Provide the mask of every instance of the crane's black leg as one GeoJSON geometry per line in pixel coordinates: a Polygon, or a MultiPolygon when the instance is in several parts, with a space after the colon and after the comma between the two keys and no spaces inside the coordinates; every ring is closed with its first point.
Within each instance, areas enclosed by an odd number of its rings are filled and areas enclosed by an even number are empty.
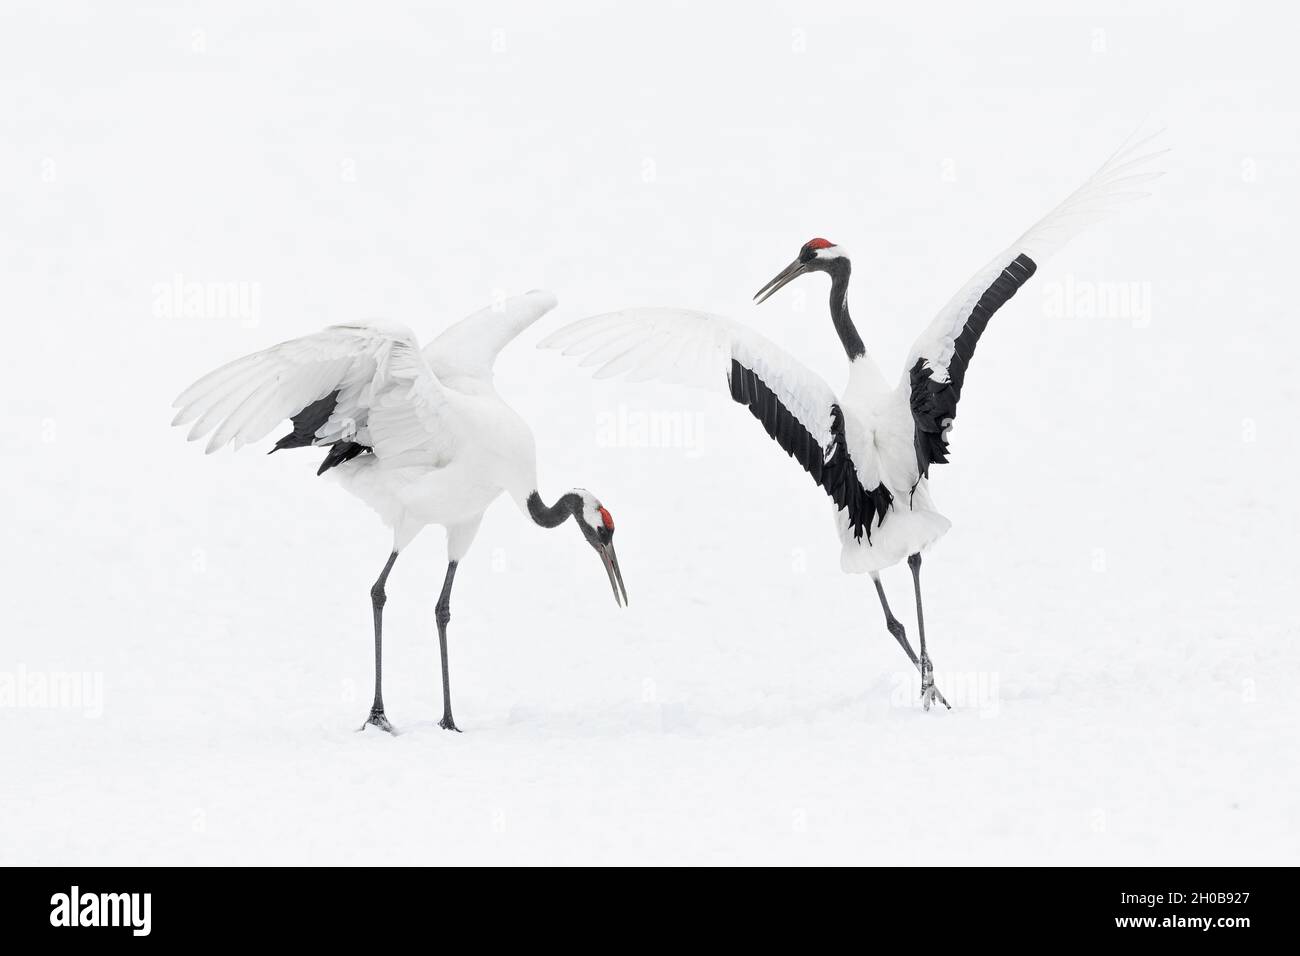
{"type": "Polygon", "coordinates": [[[382,697],[382,613],[386,600],[385,583],[398,555],[398,551],[392,551],[379,577],[371,589],[375,639],[375,690],[373,703],[368,717],[359,730],[364,730],[366,726],[373,725],[389,733],[395,732],[385,715],[382,697]]]}
{"type": "Polygon", "coordinates": [[[877,574],[871,574],[886,620],[887,628],[898,642],[913,664],[919,668],[919,661],[906,636],[904,627],[893,615],[888,603],[880,578],[877,574]]]}
{"type": "Polygon", "coordinates": [[[444,705],[444,713],[438,725],[444,729],[459,732],[454,722],[451,705],[447,637],[447,626],[450,620],[450,596],[457,565],[457,561],[449,561],[443,588],[435,610],[435,618],[439,635],[444,705]]]}
{"type": "Polygon", "coordinates": [[[921,563],[921,556],[919,552],[908,557],[908,565],[912,572],[915,592],[920,650],[919,664],[921,675],[921,697],[924,709],[928,711],[935,698],[940,699],[949,710],[951,706],[939,696],[934,684],[933,667],[926,650],[925,633],[919,575],[921,563]]]}
{"type": "MultiPolygon", "coordinates": [[[[904,626],[894,617],[888,603],[879,575],[873,573],[872,578],[885,615],[887,628],[897,641],[913,664],[919,671],[922,667],[918,658],[906,636],[904,626]]],[[[947,707],[948,704],[936,687],[935,690],[936,698],[947,707]]]]}

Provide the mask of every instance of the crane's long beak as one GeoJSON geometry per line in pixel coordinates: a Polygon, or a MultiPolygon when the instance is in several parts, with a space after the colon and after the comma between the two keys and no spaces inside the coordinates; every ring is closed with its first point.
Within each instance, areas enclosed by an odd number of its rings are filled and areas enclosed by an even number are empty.
{"type": "Polygon", "coordinates": [[[606,571],[617,603],[622,607],[628,604],[627,594],[615,550],[612,542],[597,545],[597,550],[600,555],[606,571]]]}
{"type": "Polygon", "coordinates": [[[758,291],[754,297],[759,305],[785,285],[807,271],[807,265],[797,259],[758,291]]]}

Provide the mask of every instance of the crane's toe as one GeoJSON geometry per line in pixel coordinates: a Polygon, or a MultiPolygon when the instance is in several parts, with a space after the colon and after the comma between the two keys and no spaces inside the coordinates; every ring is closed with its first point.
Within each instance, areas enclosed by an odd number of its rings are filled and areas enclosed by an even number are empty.
{"type": "Polygon", "coordinates": [[[377,711],[372,709],[366,721],[358,728],[358,732],[364,731],[369,726],[375,726],[381,730],[393,735],[397,735],[397,731],[386,717],[383,711],[377,711]]]}
{"type": "Polygon", "coordinates": [[[950,711],[951,707],[938,689],[934,683],[933,666],[928,656],[923,655],[919,663],[921,675],[921,697],[923,710],[928,712],[936,700],[950,711]]]}
{"type": "Polygon", "coordinates": [[[921,695],[923,710],[929,711],[933,702],[937,700],[940,703],[947,709],[951,710],[951,707],[935,685],[931,684],[927,687],[922,689],[921,695]]]}
{"type": "Polygon", "coordinates": [[[455,725],[453,717],[450,713],[446,713],[439,721],[439,726],[443,729],[460,733],[460,729],[455,725]]]}

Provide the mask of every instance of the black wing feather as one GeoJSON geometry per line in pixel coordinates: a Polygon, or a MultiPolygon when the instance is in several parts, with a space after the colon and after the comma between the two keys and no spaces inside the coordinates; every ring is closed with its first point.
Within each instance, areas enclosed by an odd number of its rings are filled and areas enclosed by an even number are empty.
{"type": "Polygon", "coordinates": [[[349,461],[361,454],[372,451],[370,447],[356,442],[348,441],[339,441],[332,444],[326,458],[318,469],[318,476],[331,468],[349,461]]]}
{"type": "MultiPolygon", "coordinates": [[[[291,418],[293,428],[291,432],[278,440],[269,453],[287,448],[308,447],[314,445],[316,432],[328,421],[335,408],[339,392],[336,390],[323,398],[308,405],[291,418]]],[[[350,441],[330,442],[330,449],[317,474],[321,474],[334,467],[372,450],[369,446],[350,441]]]]}
{"type": "Polygon", "coordinates": [[[279,439],[269,453],[286,448],[306,447],[314,444],[315,434],[329,419],[336,405],[339,392],[335,390],[323,398],[308,405],[291,418],[293,429],[291,433],[279,439]]]}
{"type": "Polygon", "coordinates": [[[800,421],[788,410],[755,372],[733,359],[729,376],[730,394],[735,401],[747,407],[778,445],[800,464],[827,493],[838,507],[847,511],[857,539],[865,533],[869,542],[872,521],[882,522],[894,499],[891,493],[882,485],[870,490],[863,488],[849,455],[845,438],[843,413],[838,404],[832,404],[827,413],[830,417],[831,444],[825,449],[800,421]]]}
{"type": "Polygon", "coordinates": [[[910,371],[911,394],[910,403],[915,424],[914,442],[919,474],[927,478],[929,466],[934,463],[947,463],[948,448],[946,432],[955,416],[966,372],[979,339],[993,315],[1036,271],[1036,262],[1021,253],[1005,268],[978,300],[954,344],[954,350],[947,369],[947,382],[936,382],[924,358],[918,360],[910,371]]]}

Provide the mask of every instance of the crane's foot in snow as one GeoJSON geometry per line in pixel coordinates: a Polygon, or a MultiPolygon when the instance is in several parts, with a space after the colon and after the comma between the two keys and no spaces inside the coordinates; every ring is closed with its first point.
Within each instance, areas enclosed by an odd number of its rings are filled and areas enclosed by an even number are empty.
{"type": "Polygon", "coordinates": [[[935,685],[933,673],[933,666],[927,655],[920,659],[921,685],[921,697],[923,710],[928,712],[936,700],[950,711],[951,707],[935,685]]]}
{"type": "Polygon", "coordinates": [[[935,686],[932,684],[927,688],[922,690],[922,706],[925,711],[929,711],[932,705],[936,700],[947,709],[951,710],[951,706],[935,686]]]}
{"type": "Polygon", "coordinates": [[[446,712],[439,722],[439,726],[443,729],[460,733],[459,728],[455,725],[454,720],[450,712],[446,712]]]}
{"type": "Polygon", "coordinates": [[[387,718],[382,710],[376,710],[372,709],[366,721],[358,728],[358,732],[364,731],[367,727],[372,725],[389,734],[396,735],[397,732],[387,718]]]}

